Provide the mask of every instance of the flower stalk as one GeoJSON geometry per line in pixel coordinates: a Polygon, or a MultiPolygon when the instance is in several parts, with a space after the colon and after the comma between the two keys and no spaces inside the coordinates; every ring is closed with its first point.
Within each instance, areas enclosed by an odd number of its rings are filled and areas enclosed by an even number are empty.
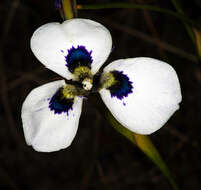
{"type": "Polygon", "coordinates": [[[195,35],[195,39],[197,51],[200,58],[201,60],[201,31],[200,31],[195,28],[193,30],[195,35]]]}
{"type": "Polygon", "coordinates": [[[132,9],[147,10],[160,13],[167,15],[173,16],[174,17],[184,22],[197,28],[200,28],[200,24],[199,24],[196,22],[187,17],[182,13],[181,12],[177,12],[167,9],[162,8],[160,7],[144,4],[128,3],[124,2],[117,3],[119,2],[115,2],[113,3],[103,3],[84,5],[86,4],[78,4],[77,7],[78,10],[91,10],[108,9],[132,9]]]}
{"type": "Polygon", "coordinates": [[[77,9],[76,0],[62,0],[63,9],[65,20],[71,19],[77,17],[77,9]]]}

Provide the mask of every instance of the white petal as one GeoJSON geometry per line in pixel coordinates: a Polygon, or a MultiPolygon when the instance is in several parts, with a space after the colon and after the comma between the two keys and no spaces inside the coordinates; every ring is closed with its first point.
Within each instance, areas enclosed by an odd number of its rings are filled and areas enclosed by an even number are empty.
{"type": "Polygon", "coordinates": [[[82,98],[76,97],[75,101],[72,108],[68,113],[54,114],[54,111],[51,111],[49,107],[49,102],[51,98],[59,88],[65,84],[64,80],[60,80],[43,85],[31,91],[24,102],[22,108],[22,120],[24,133],[26,141],[28,145],[32,145],[35,150],[43,152],[48,152],[57,151],[64,148],[68,147],[71,143],[76,134],[80,117],[82,105],[82,98]]]}
{"type": "Polygon", "coordinates": [[[118,60],[113,62],[107,66],[104,70],[104,72],[112,71],[114,70],[119,71],[123,71],[123,74],[127,75],[133,86],[132,93],[129,94],[121,100],[115,97],[111,97],[110,91],[106,89],[102,89],[100,93],[103,100],[115,118],[123,125],[132,131],[136,133],[143,134],[150,134],[162,127],[173,114],[177,110],[179,109],[179,104],[182,100],[180,86],[177,75],[174,69],[168,64],[164,62],[155,59],[149,58],[142,58],[134,58],[118,60]]]}
{"type": "Polygon", "coordinates": [[[111,50],[112,45],[112,41],[110,33],[104,26],[94,21],[86,19],[73,19],[65,21],[61,24],[57,23],[53,23],[45,24],[35,31],[31,39],[31,48],[36,57],[48,68],[54,71],[64,77],[64,78],[71,79],[73,78],[72,73],[70,73],[66,65],[65,55],[66,57],[69,50],[73,47],[77,48],[77,46],[84,46],[89,52],[92,51],[91,55],[93,60],[91,67],[92,73],[95,74],[108,57],[111,50]]]}

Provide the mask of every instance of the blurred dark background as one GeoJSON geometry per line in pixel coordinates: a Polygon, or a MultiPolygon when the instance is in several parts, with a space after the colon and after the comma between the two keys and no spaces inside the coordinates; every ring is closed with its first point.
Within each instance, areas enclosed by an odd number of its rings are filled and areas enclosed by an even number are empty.
{"type": "MultiPolygon", "coordinates": [[[[59,12],[55,10],[54,0],[0,0],[0,66],[0,98],[0,190],[51,190],[55,189],[108,190],[129,190],[133,189],[140,190],[171,190],[168,180],[164,177],[158,168],[136,147],[114,130],[89,99],[85,100],[78,132],[71,146],[64,150],[52,153],[40,153],[27,146],[24,139],[21,120],[21,105],[28,94],[33,88],[59,77],[55,73],[44,68],[31,52],[29,43],[32,33],[41,25],[50,22],[62,22],[59,12]]],[[[114,49],[106,64],[112,60],[130,57],[148,56],[166,61],[174,67],[178,74],[181,84],[183,99],[180,110],[176,112],[164,127],[152,135],[151,138],[165,160],[181,189],[186,190],[192,189],[196,190],[201,189],[201,149],[201,64],[198,58],[195,45],[189,37],[181,21],[171,16],[155,12],[132,9],[114,9],[112,10],[82,10],[78,12],[78,16],[95,20],[105,25],[112,32],[114,49]]],[[[201,20],[201,3],[197,0],[188,1],[182,0],[185,15],[197,23],[201,20]]],[[[124,2],[144,3],[175,11],[172,1],[147,0],[128,0],[124,2]]],[[[113,1],[105,0],[77,1],[82,4],[93,3],[107,3],[113,1]]]]}

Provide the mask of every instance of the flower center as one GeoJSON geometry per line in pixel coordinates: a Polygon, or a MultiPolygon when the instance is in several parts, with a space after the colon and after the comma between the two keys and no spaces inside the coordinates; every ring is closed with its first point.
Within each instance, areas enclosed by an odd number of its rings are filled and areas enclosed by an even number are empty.
{"type": "Polygon", "coordinates": [[[73,47],[69,50],[68,49],[68,54],[65,58],[67,63],[66,65],[71,73],[73,73],[74,77],[75,80],[80,82],[81,83],[82,83],[84,89],[86,90],[90,90],[92,87],[93,80],[93,76],[91,72],[91,63],[93,62],[91,54],[92,54],[92,51],[88,51],[85,47],[86,46],[77,46],[77,48],[73,47]]]}
{"type": "Polygon", "coordinates": [[[101,88],[105,88],[109,90],[111,95],[111,97],[115,97],[121,100],[125,97],[127,97],[130,93],[134,92],[132,90],[133,88],[132,83],[129,79],[127,75],[123,74],[123,71],[115,71],[115,70],[108,73],[103,73],[100,80],[101,86],[101,88]]]}
{"type": "Polygon", "coordinates": [[[91,90],[91,89],[93,85],[92,83],[94,82],[90,79],[89,78],[85,78],[82,82],[83,88],[88,91],[91,90]]]}

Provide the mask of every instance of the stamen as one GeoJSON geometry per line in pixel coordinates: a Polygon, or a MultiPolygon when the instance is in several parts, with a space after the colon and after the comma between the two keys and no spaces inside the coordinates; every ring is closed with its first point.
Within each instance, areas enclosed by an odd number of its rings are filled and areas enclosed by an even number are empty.
{"type": "Polygon", "coordinates": [[[75,69],[73,73],[75,78],[75,80],[80,81],[82,81],[86,78],[90,78],[92,81],[93,76],[90,69],[88,67],[84,66],[80,66],[76,68],[75,69]]]}
{"type": "Polygon", "coordinates": [[[78,96],[78,92],[75,86],[71,85],[67,85],[69,84],[66,85],[63,87],[61,93],[62,91],[63,98],[69,99],[73,99],[77,94],[78,96]]]}
{"type": "Polygon", "coordinates": [[[127,75],[123,74],[123,71],[112,71],[109,73],[105,73],[101,76],[101,80],[102,88],[105,88],[109,90],[111,95],[111,97],[115,97],[121,100],[126,97],[129,96],[127,95],[133,92],[132,90],[133,88],[132,82],[129,79],[127,75]]]}
{"type": "Polygon", "coordinates": [[[110,87],[116,83],[117,81],[115,79],[114,75],[111,73],[103,73],[100,80],[101,86],[101,88],[106,88],[106,89],[110,87]]]}

